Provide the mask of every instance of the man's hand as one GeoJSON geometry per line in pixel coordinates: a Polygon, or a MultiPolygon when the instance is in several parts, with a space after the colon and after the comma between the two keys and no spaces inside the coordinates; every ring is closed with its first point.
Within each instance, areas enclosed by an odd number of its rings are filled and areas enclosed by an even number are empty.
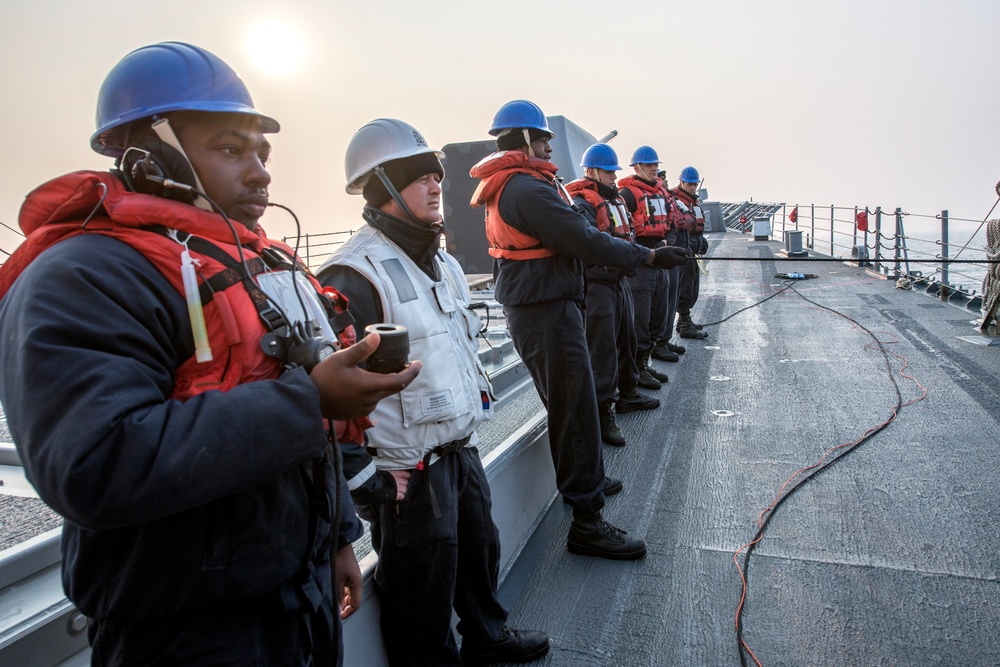
{"type": "Polygon", "coordinates": [[[684,264],[691,256],[687,249],[672,246],[668,247],[657,248],[654,252],[653,259],[651,263],[655,268],[670,269],[684,264]]]}
{"type": "Polygon", "coordinates": [[[336,551],[334,564],[336,576],[334,583],[334,596],[339,605],[341,619],[345,619],[353,613],[360,605],[362,601],[362,587],[363,583],[361,571],[352,546],[348,544],[336,551]]]}
{"type": "Polygon", "coordinates": [[[411,474],[408,470],[387,470],[386,472],[390,474],[394,478],[396,487],[396,496],[395,500],[398,502],[402,501],[405,496],[411,474]]]}
{"type": "Polygon", "coordinates": [[[402,390],[414,380],[421,368],[421,361],[414,361],[398,374],[377,374],[358,368],[357,364],[369,357],[378,348],[380,336],[376,333],[369,335],[351,347],[337,352],[313,368],[310,375],[320,394],[322,415],[329,419],[347,420],[370,414],[380,400],[402,390]]]}

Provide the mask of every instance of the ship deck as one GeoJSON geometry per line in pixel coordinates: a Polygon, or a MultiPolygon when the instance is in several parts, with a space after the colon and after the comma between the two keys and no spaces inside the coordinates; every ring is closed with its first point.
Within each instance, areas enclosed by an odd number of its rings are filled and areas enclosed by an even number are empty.
{"type": "Polygon", "coordinates": [[[616,562],[568,554],[564,544],[572,513],[556,501],[504,581],[512,627],[542,629],[551,636],[551,653],[537,664],[568,666],[740,665],[735,619],[743,588],[733,555],[754,539],[762,512],[800,481],[816,472],[773,510],[749,560],[742,632],[746,644],[762,665],[1000,665],[1000,555],[995,520],[1000,501],[998,437],[1000,348],[984,344],[970,322],[979,315],[915,291],[894,290],[894,283],[846,263],[792,261],[778,253],[782,245],[731,233],[711,235],[710,257],[751,258],[755,261],[708,261],[694,318],[707,325],[708,340],[682,340],[688,349],[679,363],[653,362],[671,376],[658,410],[618,416],[629,443],[624,448],[603,447],[608,474],[625,479],[625,492],[609,499],[604,514],[610,521],[646,538],[648,555],[638,562],[616,562]],[[774,274],[795,271],[818,276],[809,280],[783,281],[774,274]],[[857,445],[850,445],[889,420],[889,424],[857,445]],[[827,467],[796,471],[837,459],[827,467]]]}

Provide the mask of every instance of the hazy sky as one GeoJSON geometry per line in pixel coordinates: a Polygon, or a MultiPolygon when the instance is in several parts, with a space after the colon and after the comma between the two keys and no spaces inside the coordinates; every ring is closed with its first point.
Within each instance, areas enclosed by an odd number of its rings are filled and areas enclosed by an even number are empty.
{"type": "MultiPolygon", "coordinates": [[[[1000,56],[994,36],[1000,21],[998,0],[839,0],[835,2],[723,0],[629,3],[504,0],[500,2],[284,0],[280,2],[214,0],[129,3],[100,0],[1,0],[0,15],[0,85],[6,141],[0,186],[0,222],[14,227],[23,195],[49,178],[81,168],[106,169],[111,162],[89,150],[97,92],[105,75],[123,55],[139,46],[166,40],[188,41],[210,49],[234,67],[248,85],[258,108],[282,122],[282,132],[273,138],[271,199],[294,208],[308,233],[357,227],[362,199],[345,195],[343,156],[350,137],[364,123],[378,117],[398,117],[418,127],[434,145],[485,139],[494,112],[507,100],[527,97],[551,115],[562,114],[597,136],[619,130],[612,145],[625,161],[637,145],[648,144],[657,149],[671,180],[689,163],[700,169],[712,199],[896,207],[932,215],[947,207],[953,216],[983,219],[997,198],[992,188],[1000,177],[1000,93],[996,79],[1000,56]]],[[[294,233],[288,216],[271,210],[262,221],[273,237],[294,233]]],[[[19,238],[0,228],[0,249],[12,250],[19,238]]]]}

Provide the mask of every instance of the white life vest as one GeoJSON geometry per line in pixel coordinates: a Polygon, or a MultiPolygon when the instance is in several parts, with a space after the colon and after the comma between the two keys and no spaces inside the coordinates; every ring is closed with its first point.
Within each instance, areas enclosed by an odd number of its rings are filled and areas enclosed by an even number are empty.
{"type": "Polygon", "coordinates": [[[470,445],[477,444],[476,429],[484,418],[482,391],[493,401],[493,391],[479,358],[476,337],[480,328],[479,316],[468,308],[471,298],[463,271],[455,259],[441,251],[435,258],[440,280],[434,281],[401,250],[373,227],[365,226],[329,259],[327,263],[348,266],[366,277],[380,294],[384,319],[387,323],[400,324],[408,329],[411,360],[421,360],[424,366],[415,380],[403,391],[382,400],[370,416],[376,426],[368,430],[369,446],[376,450],[375,461],[379,469],[411,469],[434,447],[471,436],[470,445]]]}

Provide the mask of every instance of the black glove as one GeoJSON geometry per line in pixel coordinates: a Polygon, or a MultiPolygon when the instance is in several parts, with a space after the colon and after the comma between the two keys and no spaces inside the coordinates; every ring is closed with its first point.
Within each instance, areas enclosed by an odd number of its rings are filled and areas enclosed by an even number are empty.
{"type": "Polygon", "coordinates": [[[687,249],[675,247],[658,248],[654,252],[654,257],[652,263],[652,267],[663,269],[670,269],[684,264],[691,256],[687,249]]]}
{"type": "Polygon", "coordinates": [[[395,479],[388,471],[378,470],[375,474],[359,487],[353,490],[351,494],[356,504],[363,505],[373,505],[394,502],[397,494],[397,489],[395,479]]]}

